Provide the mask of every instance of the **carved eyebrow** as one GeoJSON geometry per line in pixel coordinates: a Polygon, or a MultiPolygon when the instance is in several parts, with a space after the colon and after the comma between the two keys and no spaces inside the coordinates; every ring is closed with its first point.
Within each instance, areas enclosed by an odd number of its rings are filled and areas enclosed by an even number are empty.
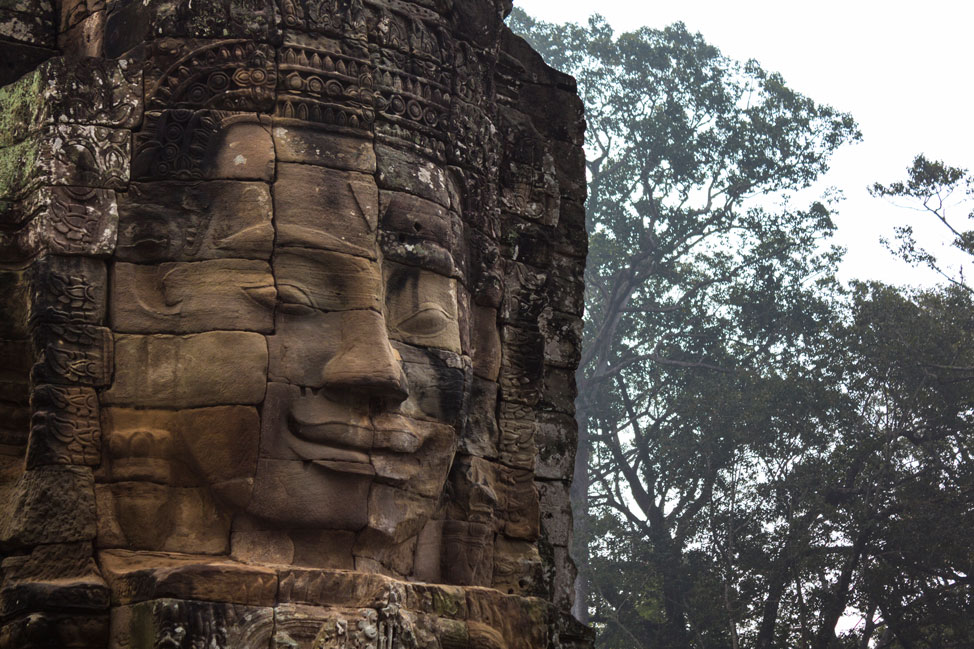
{"type": "Polygon", "coordinates": [[[278,226],[278,239],[287,243],[278,246],[282,249],[286,249],[294,254],[310,257],[317,251],[336,252],[375,260],[375,252],[349,242],[322,229],[289,224],[278,226]]]}

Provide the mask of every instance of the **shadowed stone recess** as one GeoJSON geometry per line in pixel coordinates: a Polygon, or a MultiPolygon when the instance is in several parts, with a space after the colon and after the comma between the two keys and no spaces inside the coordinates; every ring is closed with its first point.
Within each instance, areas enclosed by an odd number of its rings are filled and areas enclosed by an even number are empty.
{"type": "Polygon", "coordinates": [[[574,621],[569,490],[576,443],[574,372],[580,359],[585,254],[583,116],[573,79],[554,70],[503,25],[510,0],[7,0],[0,13],[0,648],[147,649],[202,647],[209,649],[582,649],[592,645],[590,631],[574,621]]]}

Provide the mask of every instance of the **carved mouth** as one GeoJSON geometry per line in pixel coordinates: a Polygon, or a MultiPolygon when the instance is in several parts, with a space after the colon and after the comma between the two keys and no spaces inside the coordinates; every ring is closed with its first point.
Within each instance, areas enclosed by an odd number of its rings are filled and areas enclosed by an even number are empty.
{"type": "MultiPolygon", "coordinates": [[[[369,451],[372,445],[373,431],[369,428],[343,422],[303,422],[290,413],[287,418],[287,427],[290,434],[288,444],[293,452],[301,458],[337,470],[343,465],[352,464],[370,466],[369,451]]],[[[363,472],[357,468],[354,472],[363,472]]]]}

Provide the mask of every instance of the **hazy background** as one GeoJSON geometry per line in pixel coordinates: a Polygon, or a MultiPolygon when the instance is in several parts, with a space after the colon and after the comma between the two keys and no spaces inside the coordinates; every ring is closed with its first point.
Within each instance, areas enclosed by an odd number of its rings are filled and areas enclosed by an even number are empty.
{"type": "MultiPolygon", "coordinates": [[[[849,249],[840,277],[874,279],[904,284],[928,283],[937,279],[932,272],[915,269],[892,257],[878,242],[881,235],[891,236],[895,224],[931,224],[920,214],[869,196],[866,189],[871,183],[905,179],[907,167],[918,152],[961,168],[974,168],[974,127],[972,123],[972,84],[974,5],[956,1],[890,2],[822,0],[814,3],[788,3],[754,0],[680,0],[641,2],[630,0],[602,0],[596,3],[573,0],[515,0],[515,4],[535,18],[553,22],[585,22],[591,13],[602,13],[617,31],[630,31],[641,26],[660,27],[680,20],[730,57],[744,60],[756,58],[766,70],[780,72],[791,87],[815,100],[851,113],[860,125],[864,142],[842,148],[833,160],[832,170],[814,190],[816,197],[828,185],[841,189],[846,199],[839,208],[837,242],[849,249]]],[[[943,230],[917,227],[918,238],[936,254],[942,254],[943,230]]]]}

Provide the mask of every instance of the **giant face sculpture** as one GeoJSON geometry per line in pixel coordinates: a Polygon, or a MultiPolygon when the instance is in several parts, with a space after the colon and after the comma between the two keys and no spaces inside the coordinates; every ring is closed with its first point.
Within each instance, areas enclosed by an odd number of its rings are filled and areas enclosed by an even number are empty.
{"type": "MultiPolygon", "coordinates": [[[[130,1],[83,19],[113,58],[47,64],[0,101],[28,124],[0,143],[0,155],[46,161],[18,177],[0,177],[0,198],[10,199],[0,233],[0,301],[13,306],[0,321],[0,355],[4,362],[0,456],[7,509],[0,513],[0,548],[8,552],[0,598],[37,583],[45,601],[76,602],[97,593],[96,617],[110,619],[119,648],[145,637],[210,646],[266,647],[271,627],[278,646],[395,647],[428,643],[533,649],[547,642],[541,596],[564,614],[570,602],[568,479],[573,465],[572,374],[578,358],[584,237],[580,113],[571,80],[550,70],[521,42],[501,32],[502,3],[380,0],[180,3],[130,1]],[[62,106],[61,87],[89,93],[62,106]],[[21,104],[34,91],[43,111],[21,104]]],[[[0,644],[21,632],[0,630],[0,644]]]]}

